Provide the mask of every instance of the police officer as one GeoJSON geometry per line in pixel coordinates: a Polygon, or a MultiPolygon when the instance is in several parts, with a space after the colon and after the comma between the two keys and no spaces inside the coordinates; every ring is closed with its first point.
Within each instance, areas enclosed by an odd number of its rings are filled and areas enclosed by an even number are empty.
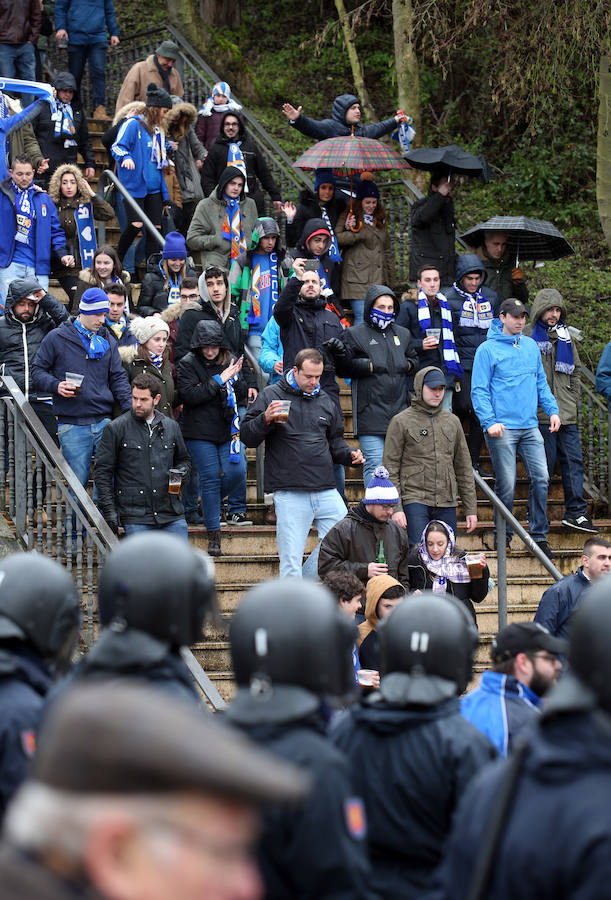
{"type": "Polygon", "coordinates": [[[354,624],[339,612],[337,604],[325,587],[295,578],[284,578],[262,583],[248,592],[233,618],[230,630],[231,650],[238,691],[227,712],[229,720],[270,751],[310,772],[313,780],[312,792],[301,810],[271,809],[265,813],[259,856],[267,897],[276,900],[342,898],[354,900],[373,900],[366,844],[366,823],[361,800],[354,795],[352,772],[343,754],[327,742],[321,707],[322,695],[342,696],[355,689],[351,655],[355,634],[354,624]]]}
{"type": "Polygon", "coordinates": [[[515,748],[513,757],[485,770],[473,780],[459,808],[443,864],[438,873],[431,900],[461,900],[467,898],[510,900],[596,900],[608,896],[611,879],[611,657],[611,577],[602,578],[589,590],[571,620],[568,657],[569,670],[550,695],[540,719],[531,730],[521,748],[515,748]],[[501,820],[497,830],[490,823],[501,820]],[[477,876],[479,889],[471,882],[477,876]]]}
{"type": "Polygon", "coordinates": [[[420,898],[440,860],[457,801],[475,772],[497,755],[490,741],[460,716],[458,694],[465,689],[471,677],[473,656],[479,638],[466,610],[454,600],[428,592],[400,603],[378,627],[382,677],[379,691],[366,697],[332,728],[331,741],[347,755],[356,777],[356,791],[364,798],[369,828],[368,836],[374,888],[383,900],[410,900],[420,898]]]}
{"type": "Polygon", "coordinates": [[[75,586],[68,572],[57,563],[36,553],[16,553],[0,563],[0,817],[4,814],[6,804],[26,774],[30,759],[34,754],[36,734],[45,697],[53,682],[54,674],[67,665],[77,640],[80,622],[80,604],[75,586]]]}

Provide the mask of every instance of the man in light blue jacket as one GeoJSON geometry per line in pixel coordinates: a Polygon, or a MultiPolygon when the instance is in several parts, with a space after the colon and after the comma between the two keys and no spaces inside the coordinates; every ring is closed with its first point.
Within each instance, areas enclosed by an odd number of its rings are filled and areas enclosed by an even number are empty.
{"type": "MultiPolygon", "coordinates": [[[[528,511],[530,532],[533,540],[550,559],[554,556],[546,540],[549,526],[546,510],[549,479],[543,439],[538,426],[537,409],[540,405],[550,418],[549,432],[556,432],[561,424],[558,405],[548,385],[538,346],[534,340],[521,334],[526,321],[527,310],[523,302],[510,297],[501,304],[499,318],[492,321],[486,341],[478,347],[474,358],[471,391],[472,404],[482,426],[496,476],[495,491],[500,500],[512,511],[516,479],[516,452],[520,455],[529,479],[528,511]]],[[[508,524],[506,535],[507,547],[511,543],[512,531],[508,524]]]]}

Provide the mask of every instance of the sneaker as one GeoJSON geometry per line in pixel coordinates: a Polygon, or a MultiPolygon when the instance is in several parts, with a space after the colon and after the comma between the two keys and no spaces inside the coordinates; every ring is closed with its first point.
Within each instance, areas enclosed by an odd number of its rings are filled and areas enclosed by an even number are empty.
{"type": "Polygon", "coordinates": [[[592,534],[597,534],[601,530],[596,526],[594,525],[591,519],[587,514],[584,514],[576,517],[566,516],[562,519],[562,524],[571,529],[592,534]]]}
{"type": "Polygon", "coordinates": [[[220,530],[208,532],[208,554],[212,557],[219,557],[222,555],[221,550],[221,534],[220,530]]]}
{"type": "Polygon", "coordinates": [[[241,512],[237,512],[232,514],[227,517],[227,521],[229,525],[238,526],[245,526],[252,525],[253,521],[247,518],[246,514],[241,512]]]}
{"type": "Polygon", "coordinates": [[[546,540],[542,541],[536,541],[534,542],[545,555],[550,560],[555,558],[555,555],[552,550],[549,546],[546,540]]]}

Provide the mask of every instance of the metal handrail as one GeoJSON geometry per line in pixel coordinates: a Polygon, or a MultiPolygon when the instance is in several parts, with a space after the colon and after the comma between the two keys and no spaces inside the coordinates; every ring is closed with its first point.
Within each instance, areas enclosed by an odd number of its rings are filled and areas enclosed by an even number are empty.
{"type": "MultiPolygon", "coordinates": [[[[264,444],[262,443],[256,447],[256,485],[257,501],[260,503],[264,502],[264,444]]],[[[266,387],[263,372],[256,358],[248,346],[244,344],[244,353],[254,372],[257,383],[257,389],[259,393],[266,387]]]]}
{"type": "MultiPolygon", "coordinates": [[[[126,189],[115,174],[110,169],[105,169],[101,174],[98,181],[97,190],[97,194],[100,199],[103,199],[105,186],[110,182],[120,193],[132,211],[137,217],[135,221],[141,221],[149,233],[157,242],[160,248],[163,249],[164,243],[164,239],[160,231],[155,226],[141,208],[138,203],[126,189]]],[[[99,240],[100,244],[104,243],[106,231],[104,221],[101,220],[97,222],[99,240]]]]}

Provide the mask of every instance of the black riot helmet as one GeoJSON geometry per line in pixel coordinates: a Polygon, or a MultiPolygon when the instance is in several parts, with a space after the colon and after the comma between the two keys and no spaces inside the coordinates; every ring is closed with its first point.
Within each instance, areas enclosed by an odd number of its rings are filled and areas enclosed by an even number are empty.
{"type": "Polygon", "coordinates": [[[100,622],[103,627],[111,625],[118,630],[134,628],[176,647],[190,644],[201,639],[205,616],[216,611],[216,597],[213,562],[203,551],[194,550],[186,542],[171,534],[144,531],[122,540],[108,556],[101,573],[98,596],[100,622]]]}
{"type": "Polygon", "coordinates": [[[316,708],[321,696],[342,697],[354,689],[355,681],[351,655],[356,635],[355,624],[342,614],[330,592],[321,585],[299,578],[281,578],[261,583],[248,592],[233,617],[230,628],[231,653],[238,694],[229,709],[229,717],[241,721],[278,721],[297,717],[316,708]]]}
{"type": "Polygon", "coordinates": [[[31,645],[48,664],[64,665],[69,659],[77,639],[81,620],[81,604],[74,582],[68,571],[57,562],[35,552],[14,554],[0,562],[0,641],[14,639],[31,645]]]}
{"type": "Polygon", "coordinates": [[[409,597],[396,607],[388,618],[384,619],[377,627],[381,659],[381,693],[390,702],[402,702],[426,705],[438,703],[465,690],[471,678],[474,652],[478,642],[478,633],[465,607],[459,601],[427,591],[420,595],[409,597]]]}

